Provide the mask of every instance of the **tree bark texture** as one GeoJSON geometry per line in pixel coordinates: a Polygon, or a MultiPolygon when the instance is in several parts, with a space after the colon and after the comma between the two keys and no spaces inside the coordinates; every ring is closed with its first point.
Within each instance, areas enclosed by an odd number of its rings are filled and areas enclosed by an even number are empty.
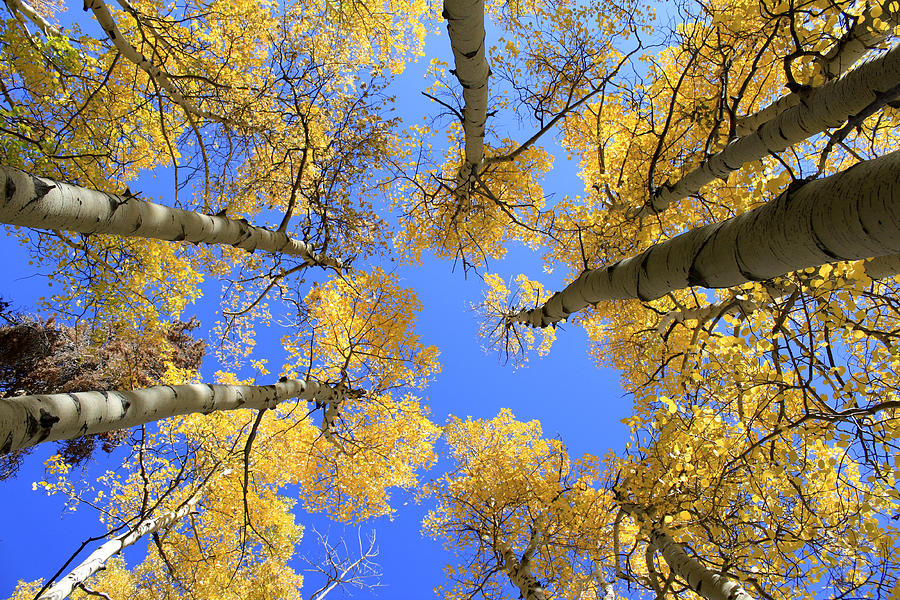
{"type": "Polygon", "coordinates": [[[663,557],[670,570],[683,580],[698,594],[708,600],[754,600],[739,583],[723,575],[712,571],[686,553],[681,545],[659,528],[653,528],[650,535],[650,542],[659,552],[663,557]]]}
{"type": "Polygon", "coordinates": [[[144,71],[158,85],[163,88],[171,99],[190,115],[202,117],[219,122],[224,120],[216,115],[201,110],[183,96],[162,68],[156,65],[141,53],[125,39],[118,28],[112,15],[103,0],[85,0],[84,10],[91,10],[102,28],[120,53],[129,61],[144,71]]]}
{"type": "Polygon", "coordinates": [[[174,416],[223,410],[273,408],[281,402],[295,398],[327,401],[337,392],[329,386],[311,381],[288,380],[272,385],[262,386],[197,384],[154,387],[131,391],[97,391],[61,394],[22,396],[0,399],[0,455],[40,443],[127,428],[174,416]]]}
{"type": "MultiPolygon", "coordinates": [[[[135,543],[145,536],[169,527],[193,512],[201,497],[200,490],[208,486],[209,482],[201,488],[196,490],[192,495],[181,507],[163,514],[158,517],[142,519],[133,529],[104,543],[93,552],[80,564],[61,580],[49,588],[38,600],[63,600],[72,594],[76,587],[104,568],[109,559],[135,543]]],[[[230,470],[226,470],[220,475],[227,475],[230,470]]]]}
{"type": "Polygon", "coordinates": [[[536,579],[531,572],[530,565],[530,555],[527,549],[521,561],[516,557],[515,553],[510,547],[505,547],[501,549],[504,562],[503,566],[511,582],[520,592],[520,597],[523,600],[547,600],[547,596],[545,590],[536,579]]]}
{"type": "Polygon", "coordinates": [[[34,228],[71,231],[88,234],[96,233],[197,243],[229,245],[251,251],[257,250],[298,256],[311,265],[343,268],[342,263],[332,258],[315,255],[313,247],[284,233],[250,225],[246,221],[171,208],[130,195],[119,195],[98,191],[32,175],[11,167],[0,165],[0,186],[4,192],[0,200],[0,222],[34,228]]]}
{"type": "Polygon", "coordinates": [[[772,153],[780,152],[812,136],[839,125],[861,112],[885,93],[895,93],[900,83],[900,46],[896,46],[888,52],[862,64],[840,78],[813,89],[802,102],[782,112],[751,133],[732,142],[721,151],[711,156],[700,166],[683,176],[675,183],[662,186],[651,199],[632,216],[638,217],[661,212],[671,204],[698,192],[704,186],[717,179],[726,179],[729,174],[748,162],[759,160],[772,153]]]}
{"type": "Polygon", "coordinates": [[[789,189],[767,204],[725,221],[697,228],[649,248],[642,253],[606,267],[585,271],[562,291],[555,294],[542,306],[511,315],[508,320],[545,328],[592,304],[608,300],[636,298],[648,302],[672,291],[689,287],[726,288],[752,281],[762,281],[794,271],[838,261],[872,258],[900,252],[900,150],[882,157],[860,163],[843,172],[789,189]]]}
{"type": "Polygon", "coordinates": [[[462,115],[465,140],[465,162],[458,174],[458,185],[466,185],[484,158],[484,139],[487,114],[489,65],[486,57],[483,0],[444,0],[443,16],[448,22],[447,26],[455,63],[455,74],[463,89],[464,106],[462,115]]]}
{"type": "MultiPolygon", "coordinates": [[[[877,7],[881,9],[880,19],[889,24],[891,28],[900,23],[900,11],[891,9],[893,0],[888,0],[869,6],[863,13],[864,18],[855,23],[848,32],[844,39],[840,40],[819,62],[823,73],[828,80],[838,77],[864,56],[870,50],[877,47],[889,36],[891,29],[879,31],[873,27],[873,8],[877,7]]],[[[774,101],[763,109],[739,119],[736,124],[736,133],[740,136],[750,133],[785,110],[801,103],[801,94],[792,92],[774,101]]]]}

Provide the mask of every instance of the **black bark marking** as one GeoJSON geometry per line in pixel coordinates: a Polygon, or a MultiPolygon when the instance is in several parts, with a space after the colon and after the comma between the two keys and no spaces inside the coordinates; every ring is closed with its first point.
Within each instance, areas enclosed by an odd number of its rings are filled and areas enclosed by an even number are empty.
{"type": "Polygon", "coordinates": [[[68,395],[72,400],[76,410],[76,414],[80,416],[82,411],[81,403],[77,395],[73,393],[69,393],[68,395]]]}
{"type": "Polygon", "coordinates": [[[124,418],[127,414],[128,410],[129,410],[132,403],[126,396],[120,394],[122,409],[123,407],[122,418],[124,418]]]}
{"type": "Polygon", "coordinates": [[[39,429],[38,420],[29,412],[27,415],[25,425],[25,440],[31,440],[35,435],[39,429]]]}
{"type": "Polygon", "coordinates": [[[34,190],[34,196],[22,207],[25,208],[33,203],[40,202],[47,194],[51,190],[57,186],[44,183],[41,179],[31,176],[34,190]]]}
{"type": "Polygon", "coordinates": [[[56,188],[55,185],[45,183],[44,181],[36,177],[32,177],[34,187],[35,197],[32,201],[36,202],[41,200],[52,190],[56,188]]]}
{"type": "Polygon", "coordinates": [[[739,244],[736,244],[734,252],[734,259],[740,275],[749,281],[764,281],[766,278],[758,276],[745,268],[744,262],[740,255],[739,244]]]}
{"type": "Polygon", "coordinates": [[[8,177],[5,186],[5,202],[9,203],[14,195],[17,189],[12,177],[8,177]]]}
{"type": "Polygon", "coordinates": [[[0,454],[9,454],[12,450],[12,432],[8,433],[4,442],[2,446],[0,446],[0,454]]]}
{"type": "Polygon", "coordinates": [[[636,293],[639,300],[643,302],[647,302],[654,299],[648,295],[643,293],[641,289],[641,282],[644,280],[649,280],[649,275],[647,271],[647,264],[651,256],[652,252],[646,251],[640,263],[636,285],[636,293]]]}
{"type": "Polygon", "coordinates": [[[829,249],[825,243],[820,238],[813,225],[813,214],[811,210],[809,217],[809,227],[812,234],[813,241],[815,244],[818,250],[828,257],[833,261],[846,260],[842,257],[837,255],[829,249]]]}
{"type": "Polygon", "coordinates": [[[38,443],[49,437],[52,428],[54,424],[60,421],[60,418],[41,408],[39,410],[40,414],[40,418],[37,423],[41,430],[40,435],[37,440],[38,443]]]}

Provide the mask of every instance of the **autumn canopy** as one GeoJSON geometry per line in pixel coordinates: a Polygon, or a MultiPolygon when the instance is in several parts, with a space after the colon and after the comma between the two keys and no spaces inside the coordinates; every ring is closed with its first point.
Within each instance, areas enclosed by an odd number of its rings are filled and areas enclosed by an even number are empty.
{"type": "MultiPolygon", "coordinates": [[[[311,598],[371,586],[377,552],[373,539],[348,554],[323,537],[324,558],[304,577],[299,548],[309,514],[353,524],[403,512],[400,493],[426,507],[421,533],[444,544],[447,565],[438,598],[498,600],[900,598],[900,0],[628,0],[440,1],[86,0],[82,9],[56,0],[5,0],[0,30],[0,216],[8,242],[23,245],[50,292],[35,306],[18,305],[14,287],[0,294],[0,481],[35,476],[34,487],[94,513],[105,534],[82,545],[65,565],[45,564],[43,580],[19,582],[11,598],[311,598]],[[536,420],[517,420],[517,396],[502,397],[500,414],[435,415],[427,394],[441,371],[440,352],[415,327],[424,306],[402,275],[425,264],[466,274],[471,312],[445,316],[443,327],[472,329],[508,369],[540,369],[556,338],[584,332],[595,366],[616,369],[622,387],[603,401],[628,405],[629,444],[576,456],[536,420]],[[511,251],[533,257],[525,273],[509,278],[494,269],[511,251]],[[423,115],[394,110],[419,94],[428,101],[423,115]],[[35,464],[34,448],[54,449],[45,465],[35,464]],[[137,561],[121,556],[131,546],[143,548],[137,561]],[[559,174],[568,158],[579,178],[559,174]]],[[[548,407],[577,419],[582,399],[548,369],[548,407]]]]}

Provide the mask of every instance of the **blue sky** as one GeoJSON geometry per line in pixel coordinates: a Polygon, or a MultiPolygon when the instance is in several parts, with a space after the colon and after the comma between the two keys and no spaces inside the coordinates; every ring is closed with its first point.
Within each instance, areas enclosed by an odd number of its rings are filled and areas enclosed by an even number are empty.
{"type": "MultiPolygon", "coordinates": [[[[560,436],[574,457],[586,453],[601,455],[609,448],[622,449],[628,433],[620,421],[630,413],[630,401],[622,394],[616,373],[596,368],[586,351],[588,342],[582,330],[571,327],[559,330],[550,356],[533,359],[527,368],[515,370],[483,351],[477,334],[478,318],[470,306],[482,296],[482,283],[477,274],[464,275],[460,267],[425,256],[421,267],[399,267],[401,285],[414,288],[423,307],[416,327],[426,344],[439,346],[443,369],[425,392],[435,421],[443,424],[449,416],[490,418],[507,406],[521,420],[540,419],[546,436],[560,436]]],[[[0,514],[6,515],[0,522],[0,598],[9,597],[18,579],[30,580],[50,576],[83,539],[104,532],[95,512],[84,506],[74,513],[64,510],[62,499],[32,490],[31,482],[42,475],[43,462],[53,450],[46,446],[29,457],[18,479],[0,484],[0,514]]],[[[443,566],[449,559],[438,542],[422,538],[419,525],[426,506],[416,506],[409,496],[394,494],[396,515],[361,523],[362,532],[377,531],[383,586],[370,593],[356,592],[353,597],[405,599],[434,597],[430,590],[444,582],[443,566]]],[[[5,264],[0,275],[0,295],[23,311],[32,312],[38,297],[44,294],[46,281],[29,267],[27,254],[6,228],[0,242],[5,264]]],[[[442,25],[441,35],[430,37],[425,57],[408,69],[397,88],[398,110],[410,125],[439,112],[439,108],[419,94],[430,83],[421,77],[431,57],[450,61],[449,41],[442,25]]],[[[513,248],[508,258],[488,266],[508,278],[522,272],[536,278],[542,272],[540,258],[523,248],[513,248]]],[[[558,151],[557,167],[544,191],[561,195],[580,193],[583,187],[572,164],[558,151]]],[[[204,301],[186,311],[185,316],[198,315],[205,335],[214,325],[218,282],[206,281],[204,301]]],[[[323,517],[305,515],[298,510],[298,522],[338,537],[345,534],[355,544],[356,528],[327,523],[323,517]]],[[[85,475],[89,480],[105,468],[115,468],[116,454],[95,464],[85,475]]],[[[283,332],[276,329],[260,336],[260,344],[277,344],[283,332]]],[[[305,537],[301,552],[316,556],[312,531],[305,537]]],[[[205,378],[210,378],[216,367],[210,355],[203,368],[205,378]]],[[[506,132],[502,134],[524,141],[531,132],[506,132]]],[[[142,547],[127,554],[131,565],[141,557],[142,547]]],[[[155,197],[169,190],[142,189],[146,197],[155,197]]],[[[274,346],[270,366],[277,371],[279,350],[274,346]]],[[[441,463],[423,478],[438,477],[443,469],[441,463]]],[[[549,280],[558,283],[563,273],[559,271],[549,280]]],[[[307,594],[317,586],[310,578],[307,594]]],[[[172,182],[155,180],[164,187],[172,182]]]]}

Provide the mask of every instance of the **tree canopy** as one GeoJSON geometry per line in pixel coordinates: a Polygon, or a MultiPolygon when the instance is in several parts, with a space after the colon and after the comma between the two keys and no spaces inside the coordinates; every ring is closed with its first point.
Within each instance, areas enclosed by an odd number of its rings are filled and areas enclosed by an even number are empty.
{"type": "Polygon", "coordinates": [[[17,290],[4,288],[0,311],[0,480],[37,472],[24,454],[47,441],[62,440],[33,487],[95,512],[105,534],[87,539],[64,565],[46,565],[44,579],[20,582],[10,598],[322,598],[343,588],[374,586],[376,543],[358,538],[358,553],[318,535],[325,555],[305,578],[299,549],[310,514],[357,525],[402,514],[411,497],[423,505],[422,533],[446,548],[446,580],[434,589],[443,598],[535,600],[853,598],[900,598],[900,150],[900,3],[896,0],[612,0],[508,2],[174,0],[87,0],[78,16],[60,1],[4,0],[0,37],[0,219],[52,292],[26,312],[10,312],[17,290]],[[468,401],[478,380],[456,380],[451,415],[432,412],[429,388],[441,374],[441,351],[416,326],[424,306],[403,275],[426,266],[434,283],[456,269],[465,275],[472,311],[443,311],[439,327],[476,331],[485,349],[507,366],[541,372],[545,408],[578,420],[588,401],[541,361],[561,338],[582,335],[593,364],[617,371],[621,388],[608,400],[627,404],[628,444],[611,447],[596,438],[583,456],[571,455],[565,431],[547,437],[538,419],[517,420],[517,394],[503,395],[496,415],[468,401]],[[497,269],[510,254],[524,255],[513,278],[497,269]],[[408,115],[409,96],[422,94],[425,110],[408,115]],[[109,456],[92,453],[98,438],[109,456]]]}

